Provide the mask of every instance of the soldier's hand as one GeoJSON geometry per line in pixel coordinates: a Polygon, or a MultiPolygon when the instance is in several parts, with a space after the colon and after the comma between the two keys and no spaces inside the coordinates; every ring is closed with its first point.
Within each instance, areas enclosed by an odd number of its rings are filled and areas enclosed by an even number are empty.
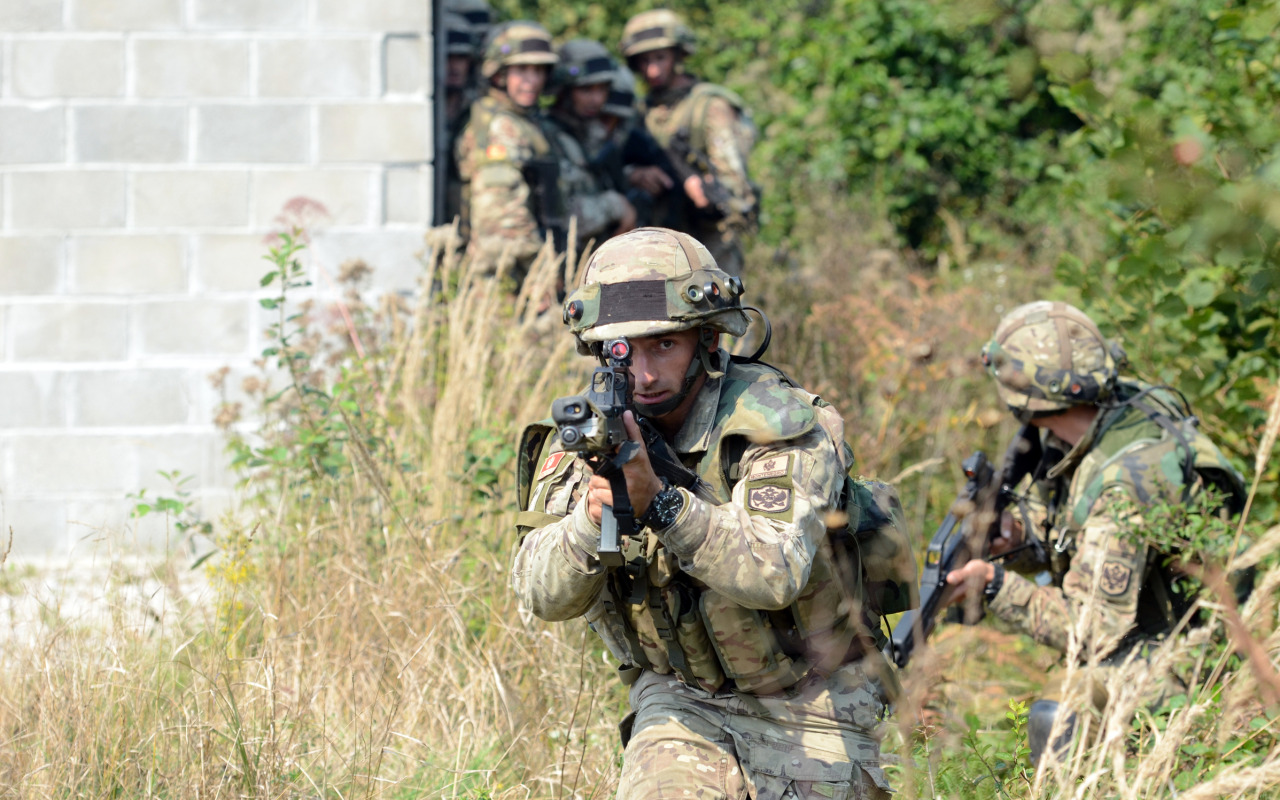
{"type": "Polygon", "coordinates": [[[634,229],[637,223],[637,212],[634,206],[628,201],[624,200],[624,212],[613,235],[619,235],[634,229]]]}
{"type": "Polygon", "coordinates": [[[674,182],[671,178],[662,168],[656,166],[634,167],[627,177],[630,184],[655,197],[664,193],[674,187],[674,182]]]}
{"type": "Polygon", "coordinates": [[[990,541],[990,551],[993,556],[1001,555],[1014,549],[1022,544],[1024,537],[1024,532],[1021,520],[1014,516],[1008,509],[1002,511],[998,534],[990,541]]]}
{"type": "Polygon", "coordinates": [[[683,182],[683,187],[686,194],[698,209],[704,209],[709,207],[710,203],[706,195],[703,180],[699,175],[691,175],[683,182]]]}
{"type": "MultiPolygon", "coordinates": [[[[631,411],[625,411],[623,419],[629,439],[640,444],[640,448],[634,457],[624,465],[623,472],[626,479],[627,491],[636,519],[643,515],[662,485],[653,469],[638,425],[631,411]]],[[[586,494],[587,512],[596,526],[601,523],[603,505],[613,505],[612,490],[608,479],[599,475],[591,475],[586,494]]]]}
{"type": "Polygon", "coordinates": [[[950,571],[946,577],[947,584],[958,587],[949,600],[951,604],[956,604],[964,601],[970,592],[981,594],[987,585],[995,576],[995,566],[989,562],[981,559],[974,559],[959,569],[950,571]]]}

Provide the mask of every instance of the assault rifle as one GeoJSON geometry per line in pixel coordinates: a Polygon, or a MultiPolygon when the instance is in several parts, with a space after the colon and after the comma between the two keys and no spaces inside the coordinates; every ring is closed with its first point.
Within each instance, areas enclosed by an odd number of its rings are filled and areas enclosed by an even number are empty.
{"type": "MultiPolygon", "coordinates": [[[[1013,490],[1041,461],[1040,441],[1037,430],[1028,425],[1023,427],[1006,451],[1000,473],[996,473],[984,452],[976,451],[961,464],[967,481],[931,541],[926,552],[920,587],[920,604],[918,610],[905,612],[894,629],[886,653],[901,669],[908,663],[917,644],[927,639],[937,625],[939,613],[948,606],[959,587],[946,584],[947,573],[962,567],[972,559],[1002,559],[1027,549],[1041,547],[1024,515],[1025,543],[995,557],[989,556],[991,539],[998,533],[1002,512],[1019,499],[1013,490]]],[[[980,604],[977,613],[962,619],[969,625],[980,621],[982,616],[980,604]]]]}
{"type": "Polygon", "coordinates": [[[545,234],[550,233],[557,252],[562,253],[567,252],[567,241],[568,225],[564,205],[564,200],[559,189],[560,169],[558,160],[552,156],[528,159],[523,168],[523,174],[532,194],[536,221],[545,234]]]}
{"type": "MultiPolygon", "coordinates": [[[[631,346],[625,337],[606,342],[600,353],[601,365],[594,370],[590,388],[586,394],[558,398],[552,402],[552,414],[564,451],[582,454],[595,473],[609,479],[614,505],[603,507],[598,557],[606,567],[618,567],[624,563],[621,547],[622,540],[636,533],[635,517],[628,493],[623,468],[640,450],[642,444],[629,440],[622,414],[633,407],[631,373],[631,346]]],[[[694,472],[683,466],[657,430],[644,418],[637,416],[636,420],[654,472],[672,484],[686,489],[706,499],[714,498],[709,488],[694,472]]]]}
{"type": "Polygon", "coordinates": [[[710,206],[700,212],[718,219],[740,217],[747,221],[752,221],[756,208],[741,208],[724,184],[719,180],[717,172],[707,153],[696,149],[692,146],[691,133],[687,128],[682,128],[671,137],[666,148],[677,180],[677,191],[683,191],[683,183],[690,177],[696,175],[702,180],[704,194],[710,206]]]}

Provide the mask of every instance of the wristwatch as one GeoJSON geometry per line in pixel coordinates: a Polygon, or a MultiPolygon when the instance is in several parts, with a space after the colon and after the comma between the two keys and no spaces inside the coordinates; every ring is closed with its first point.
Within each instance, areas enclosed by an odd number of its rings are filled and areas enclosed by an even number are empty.
{"type": "Polygon", "coordinates": [[[637,520],[638,524],[653,530],[660,530],[670,527],[675,521],[684,505],[684,499],[679,489],[662,478],[663,487],[653,498],[644,514],[637,520]]]}
{"type": "Polygon", "coordinates": [[[1005,568],[999,564],[994,565],[994,574],[992,580],[986,584],[984,591],[984,599],[988,602],[993,601],[1001,589],[1005,578],[1005,568]]]}

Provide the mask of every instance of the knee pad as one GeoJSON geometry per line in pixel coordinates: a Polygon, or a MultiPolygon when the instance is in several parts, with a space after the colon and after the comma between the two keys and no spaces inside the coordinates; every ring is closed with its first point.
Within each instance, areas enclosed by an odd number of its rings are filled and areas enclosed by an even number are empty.
{"type": "MultiPolygon", "coordinates": [[[[1028,743],[1032,765],[1037,767],[1043,755],[1049,747],[1049,739],[1059,708],[1058,701],[1040,699],[1033,702],[1029,710],[1027,727],[1028,743]]],[[[1060,757],[1064,754],[1071,741],[1075,725],[1075,714],[1069,714],[1065,720],[1061,732],[1052,745],[1054,752],[1060,757]]]]}

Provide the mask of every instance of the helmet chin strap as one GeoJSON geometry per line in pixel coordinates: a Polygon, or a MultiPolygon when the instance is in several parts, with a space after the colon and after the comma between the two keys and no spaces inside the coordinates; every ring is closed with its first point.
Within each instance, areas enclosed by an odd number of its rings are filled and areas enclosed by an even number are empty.
{"type": "Polygon", "coordinates": [[[648,418],[659,418],[673,411],[686,400],[698,378],[704,372],[711,378],[723,377],[724,372],[713,367],[709,343],[714,339],[714,331],[708,328],[701,328],[696,352],[687,369],[680,391],[671,397],[657,403],[649,404],[634,402],[635,411],[641,416],[648,418]]]}

